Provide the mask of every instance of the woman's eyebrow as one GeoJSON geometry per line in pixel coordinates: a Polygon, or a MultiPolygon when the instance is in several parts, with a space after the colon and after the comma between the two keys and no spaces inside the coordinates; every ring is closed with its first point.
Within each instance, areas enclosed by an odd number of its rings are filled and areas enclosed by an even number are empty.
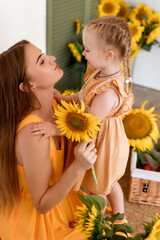
{"type": "Polygon", "coordinates": [[[36,65],[43,54],[41,53],[38,57],[36,63],[36,65]]]}

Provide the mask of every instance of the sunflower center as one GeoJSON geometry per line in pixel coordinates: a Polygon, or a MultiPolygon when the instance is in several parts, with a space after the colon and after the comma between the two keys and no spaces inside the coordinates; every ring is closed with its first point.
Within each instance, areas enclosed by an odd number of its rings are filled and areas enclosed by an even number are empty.
{"type": "Polygon", "coordinates": [[[71,130],[76,131],[74,130],[82,132],[83,131],[87,128],[87,119],[81,115],[74,113],[70,113],[67,117],[66,121],[67,125],[71,130]]]}
{"type": "Polygon", "coordinates": [[[127,116],[126,117],[124,120],[124,127],[128,138],[133,139],[140,139],[144,138],[149,135],[150,132],[152,127],[151,126],[150,120],[144,115],[140,113],[135,113],[137,114],[131,114],[127,116]]]}
{"type": "Polygon", "coordinates": [[[107,13],[111,13],[113,10],[113,5],[108,3],[107,3],[103,5],[103,11],[107,13]]]}
{"type": "Polygon", "coordinates": [[[137,14],[136,17],[139,21],[141,21],[146,18],[147,18],[147,16],[146,12],[142,9],[140,9],[137,14]]]}
{"type": "Polygon", "coordinates": [[[137,28],[136,26],[135,26],[131,28],[131,34],[133,38],[135,35],[137,35],[137,31],[138,33],[137,28]]]}

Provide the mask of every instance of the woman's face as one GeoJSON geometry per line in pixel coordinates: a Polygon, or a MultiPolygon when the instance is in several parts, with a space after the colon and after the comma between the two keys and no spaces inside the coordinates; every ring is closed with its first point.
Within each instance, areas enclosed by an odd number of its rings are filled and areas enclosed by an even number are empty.
{"type": "Polygon", "coordinates": [[[42,54],[41,50],[31,44],[27,44],[25,47],[25,53],[26,63],[27,73],[29,76],[31,86],[35,89],[42,89],[50,87],[53,87],[55,83],[61,79],[63,75],[63,72],[56,63],[55,60],[57,59],[53,56],[49,56],[42,54]]]}

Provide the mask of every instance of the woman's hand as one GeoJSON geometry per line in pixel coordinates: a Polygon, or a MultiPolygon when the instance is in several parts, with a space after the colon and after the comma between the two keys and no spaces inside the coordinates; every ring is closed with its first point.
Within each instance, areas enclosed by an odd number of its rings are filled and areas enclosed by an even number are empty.
{"type": "Polygon", "coordinates": [[[86,142],[81,142],[75,147],[74,151],[75,157],[75,161],[76,165],[82,172],[87,170],[91,168],[95,162],[97,158],[97,153],[96,155],[97,149],[95,148],[95,144],[93,142],[89,141],[88,143],[86,142]]]}
{"type": "Polygon", "coordinates": [[[30,131],[33,136],[40,135],[40,137],[38,141],[39,142],[41,142],[47,138],[51,136],[60,136],[60,130],[55,126],[57,125],[50,122],[44,121],[41,122],[37,123],[35,123],[31,124],[30,129],[30,131]]]}

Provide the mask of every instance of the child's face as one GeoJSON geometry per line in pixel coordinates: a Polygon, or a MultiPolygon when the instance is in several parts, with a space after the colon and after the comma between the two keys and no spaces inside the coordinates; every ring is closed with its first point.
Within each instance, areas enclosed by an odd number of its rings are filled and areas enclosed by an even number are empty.
{"type": "Polygon", "coordinates": [[[103,42],[99,39],[97,39],[96,34],[95,34],[91,32],[87,33],[85,30],[83,33],[83,44],[85,49],[84,49],[83,53],[82,53],[85,58],[86,59],[88,64],[90,68],[96,69],[100,68],[101,69],[106,68],[106,64],[107,64],[105,52],[103,49],[103,42]]]}

